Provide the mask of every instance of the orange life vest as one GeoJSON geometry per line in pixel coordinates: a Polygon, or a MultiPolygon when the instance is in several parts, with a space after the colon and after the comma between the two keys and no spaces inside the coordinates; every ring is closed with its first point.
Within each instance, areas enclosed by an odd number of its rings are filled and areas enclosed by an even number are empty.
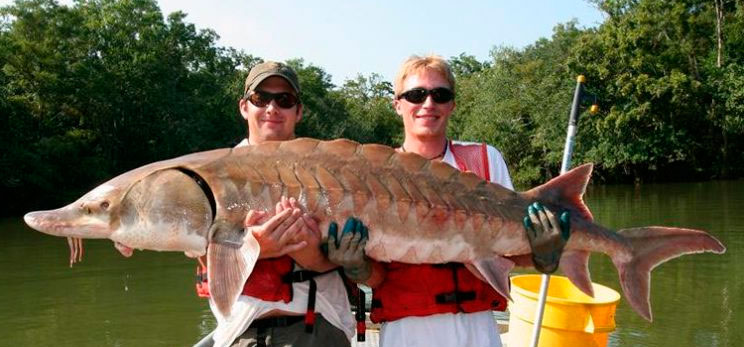
{"type": "MultiPolygon", "coordinates": [[[[373,292],[371,320],[376,323],[395,320],[410,316],[426,316],[439,313],[476,312],[488,310],[504,311],[507,305],[506,299],[499,294],[488,284],[475,277],[463,264],[454,263],[430,265],[426,264],[409,264],[393,262],[384,264],[386,269],[385,279],[373,292]]],[[[476,145],[462,145],[449,143],[450,149],[460,170],[473,172],[483,179],[490,180],[489,164],[486,144],[476,145]]]]}

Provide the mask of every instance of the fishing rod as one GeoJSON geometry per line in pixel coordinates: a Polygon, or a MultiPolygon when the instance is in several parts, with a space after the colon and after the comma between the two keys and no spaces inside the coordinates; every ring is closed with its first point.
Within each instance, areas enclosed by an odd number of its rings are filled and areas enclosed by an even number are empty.
{"type": "MultiPolygon", "coordinates": [[[[564,147],[561,169],[559,174],[564,174],[571,167],[571,159],[576,136],[578,129],[579,111],[581,103],[585,96],[584,88],[585,76],[579,75],[577,78],[577,83],[570,112],[566,139],[564,147]]],[[[531,344],[532,347],[537,347],[539,339],[549,283],[550,281],[550,274],[543,273],[541,277],[542,280],[535,315],[531,344]]],[[[598,106],[595,101],[590,108],[590,113],[594,114],[598,112],[598,106]]]]}

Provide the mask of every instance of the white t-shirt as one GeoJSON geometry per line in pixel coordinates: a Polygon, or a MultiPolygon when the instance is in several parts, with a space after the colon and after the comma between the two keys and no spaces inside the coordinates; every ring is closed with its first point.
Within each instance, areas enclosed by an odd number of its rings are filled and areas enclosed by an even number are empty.
{"type": "MultiPolygon", "coordinates": [[[[466,347],[497,347],[502,346],[499,333],[492,312],[488,310],[474,313],[450,313],[438,314],[422,317],[415,316],[407,317],[390,322],[382,323],[379,342],[381,347],[395,347],[399,346],[414,347],[466,347]]],[[[489,164],[490,180],[513,191],[513,187],[506,164],[500,152],[493,147],[489,145],[487,149],[489,164]]],[[[458,168],[449,146],[442,160],[453,167],[458,168]]],[[[452,141],[456,144],[477,144],[469,142],[452,141]]]]}

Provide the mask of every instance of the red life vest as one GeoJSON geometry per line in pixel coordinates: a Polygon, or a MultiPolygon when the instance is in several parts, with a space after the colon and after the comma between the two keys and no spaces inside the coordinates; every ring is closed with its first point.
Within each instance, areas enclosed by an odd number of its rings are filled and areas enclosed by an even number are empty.
{"type": "MultiPolygon", "coordinates": [[[[249,278],[246,282],[241,293],[243,295],[254,297],[266,301],[282,301],[286,303],[290,302],[292,298],[292,281],[288,280],[288,275],[292,272],[294,263],[291,257],[285,255],[280,257],[265,259],[260,259],[256,262],[249,278]]],[[[197,279],[196,288],[198,296],[203,297],[210,297],[206,272],[206,267],[203,260],[199,259],[200,264],[197,268],[197,279]]]]}
{"type": "MultiPolygon", "coordinates": [[[[463,264],[455,263],[430,265],[426,264],[409,264],[394,262],[385,264],[386,272],[385,279],[373,292],[372,308],[370,318],[375,323],[395,320],[410,316],[426,316],[439,313],[476,312],[488,310],[504,311],[507,305],[506,299],[495,291],[491,286],[475,277],[463,264]]],[[[483,179],[490,180],[489,164],[486,144],[476,145],[462,145],[449,143],[450,149],[454,156],[458,167],[462,171],[471,171],[483,179]]]]}
{"type": "MultiPolygon", "coordinates": [[[[255,266],[244,286],[241,294],[263,300],[276,302],[281,301],[288,303],[292,300],[292,283],[309,281],[308,305],[304,318],[306,332],[312,333],[316,317],[315,312],[315,304],[317,287],[314,277],[333,271],[321,273],[305,270],[293,271],[294,260],[286,255],[274,258],[257,260],[255,266]]],[[[197,268],[197,278],[196,289],[199,297],[210,297],[206,272],[206,267],[203,260],[199,258],[199,264],[197,268]]]]}
{"type": "Polygon", "coordinates": [[[286,276],[292,272],[294,264],[293,258],[285,255],[280,257],[265,259],[261,259],[256,262],[254,268],[245,284],[241,294],[252,297],[258,298],[264,301],[282,301],[288,304],[292,299],[292,282],[288,281],[286,276]]]}

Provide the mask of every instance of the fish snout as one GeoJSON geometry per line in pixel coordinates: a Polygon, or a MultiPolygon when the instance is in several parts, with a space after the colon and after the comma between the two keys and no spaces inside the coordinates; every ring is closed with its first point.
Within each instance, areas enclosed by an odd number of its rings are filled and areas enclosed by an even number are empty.
{"type": "Polygon", "coordinates": [[[24,215],[24,220],[27,225],[33,229],[37,230],[37,231],[55,236],[67,236],[62,233],[62,224],[60,220],[58,210],[51,210],[49,211],[38,211],[30,212],[24,215]]]}
{"type": "Polygon", "coordinates": [[[41,231],[38,226],[37,219],[38,214],[41,212],[37,211],[35,212],[30,212],[24,215],[24,222],[30,227],[36,230],[41,231]]]}
{"type": "Polygon", "coordinates": [[[31,228],[43,233],[60,237],[87,238],[107,238],[110,232],[107,218],[100,218],[103,216],[91,216],[82,214],[73,206],[67,206],[56,210],[36,211],[27,213],[24,217],[25,223],[31,228]]]}

